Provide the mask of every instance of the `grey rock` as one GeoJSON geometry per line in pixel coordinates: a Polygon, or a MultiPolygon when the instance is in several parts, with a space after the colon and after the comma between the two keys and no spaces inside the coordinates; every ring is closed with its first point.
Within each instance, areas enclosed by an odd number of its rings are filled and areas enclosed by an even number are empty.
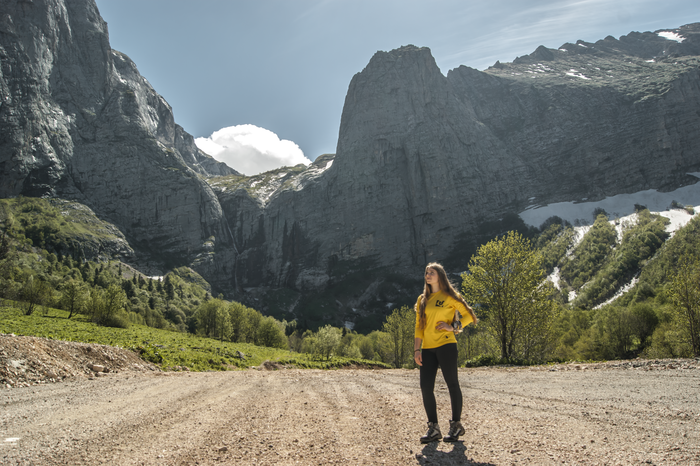
{"type": "Polygon", "coordinates": [[[223,245],[230,239],[218,201],[202,176],[237,174],[234,170],[204,154],[194,144],[193,138],[174,122],[171,108],[139,73],[134,63],[125,55],[110,48],[106,26],[92,0],[39,0],[32,2],[4,1],[0,22],[0,135],[0,177],[0,196],[56,196],[81,202],[121,230],[142,255],[153,251],[161,260],[170,255],[191,258],[204,248],[204,244],[212,235],[223,245]]]}
{"type": "MultiPolygon", "coordinates": [[[[462,66],[442,76],[428,49],[408,46],[389,52],[378,52],[350,84],[342,116],[337,152],[329,168],[325,160],[298,174],[271,173],[225,186],[224,180],[214,186],[236,241],[235,283],[262,302],[274,287],[287,287],[305,295],[331,289],[325,298],[342,302],[328,311],[352,320],[363,319],[349,312],[357,306],[367,309],[378,294],[362,291],[382,287],[382,279],[358,280],[350,296],[339,296],[332,290],[362,271],[369,277],[375,271],[420,274],[420,270],[429,260],[450,261],[456,270],[464,270],[477,242],[507,230],[507,222],[531,205],[604,197],[650,189],[669,190],[698,181],[687,173],[700,169],[700,96],[699,65],[700,23],[672,30],[686,39],[679,43],[652,33],[624,35],[619,41],[607,38],[594,44],[565,44],[559,51],[540,47],[531,55],[481,71],[462,66]]],[[[389,298],[375,305],[376,312],[389,298]]]]}
{"type": "Polygon", "coordinates": [[[555,50],[539,46],[532,54],[480,71],[463,66],[442,75],[428,48],[407,46],[388,52],[378,52],[350,83],[343,111],[336,154],[320,156],[310,167],[289,167],[246,178],[198,150],[192,137],[175,123],[171,108],[140,74],[127,55],[110,49],[106,25],[92,0],[6,0],[0,18],[0,197],[30,195],[62,198],[81,203],[114,229],[111,239],[89,246],[96,256],[120,256],[141,269],[156,270],[164,264],[190,265],[220,292],[276,316],[301,319],[303,324],[362,322],[390,311],[386,303],[411,304],[420,288],[421,268],[431,260],[442,261],[454,272],[463,271],[478,244],[519,225],[517,213],[535,204],[594,199],[649,189],[670,190],[697,181],[687,173],[700,172],[700,23],[669,30],[685,38],[681,43],[647,32],[596,41],[569,43],[555,50]]]}

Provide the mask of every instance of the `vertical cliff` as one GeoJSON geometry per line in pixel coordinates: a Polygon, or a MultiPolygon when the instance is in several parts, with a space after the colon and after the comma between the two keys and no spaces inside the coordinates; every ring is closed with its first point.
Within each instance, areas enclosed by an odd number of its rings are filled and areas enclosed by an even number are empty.
{"type": "Polygon", "coordinates": [[[240,250],[237,277],[248,293],[282,286],[305,296],[321,293],[337,315],[358,319],[349,309],[372,309],[378,313],[387,301],[402,298],[398,289],[376,301],[388,273],[419,274],[422,266],[430,260],[448,261],[462,271],[478,241],[502,232],[527,207],[563,201],[591,200],[649,189],[670,190],[697,181],[689,173],[700,170],[700,117],[697,112],[700,95],[699,24],[668,32],[682,38],[681,43],[658,33],[630,34],[619,39],[607,38],[594,44],[566,44],[556,50],[540,47],[533,54],[482,72],[462,66],[443,76],[427,48],[408,46],[375,55],[364,70],[353,77],[346,98],[335,159],[322,170],[313,167],[299,175],[285,173],[286,182],[272,185],[264,194],[249,187],[257,182],[240,180],[223,191],[214,186],[230,222],[240,250]]]}
{"type": "Polygon", "coordinates": [[[0,16],[0,198],[20,195],[64,197],[87,205],[101,218],[117,226],[136,252],[131,261],[164,266],[190,264],[226,295],[282,317],[302,319],[302,325],[344,321],[367,322],[382,318],[388,304],[414,300],[414,279],[428,260],[451,262],[453,270],[463,270],[476,243],[502,231],[517,214],[532,205],[604,197],[650,189],[670,190],[696,181],[688,173],[700,171],[700,23],[664,31],[631,34],[590,43],[565,44],[558,49],[539,48],[530,55],[480,71],[461,66],[443,76],[427,48],[407,46],[388,52],[378,52],[350,82],[343,111],[336,155],[319,157],[310,167],[289,167],[246,178],[197,150],[192,137],[174,122],[171,108],[143,77],[129,57],[110,48],[107,29],[93,0],[5,0],[0,16]]]}
{"type": "Polygon", "coordinates": [[[139,73],[134,63],[126,56],[110,48],[106,23],[101,18],[94,2],[89,0],[38,0],[30,2],[7,0],[0,13],[0,96],[0,196],[59,196],[81,201],[123,230],[133,245],[166,261],[179,262],[200,252],[209,237],[226,244],[230,238],[218,201],[202,176],[236,173],[197,150],[192,137],[175,124],[171,108],[139,73]]]}

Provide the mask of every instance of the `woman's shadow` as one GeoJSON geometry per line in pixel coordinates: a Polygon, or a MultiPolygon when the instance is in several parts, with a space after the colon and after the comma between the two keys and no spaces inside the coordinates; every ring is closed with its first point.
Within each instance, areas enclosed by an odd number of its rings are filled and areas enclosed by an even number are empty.
{"type": "Polygon", "coordinates": [[[438,451],[439,442],[431,442],[424,447],[420,455],[416,455],[419,465],[457,465],[480,466],[494,466],[494,463],[485,463],[472,460],[467,457],[466,448],[461,440],[453,443],[453,449],[450,451],[438,451]]]}

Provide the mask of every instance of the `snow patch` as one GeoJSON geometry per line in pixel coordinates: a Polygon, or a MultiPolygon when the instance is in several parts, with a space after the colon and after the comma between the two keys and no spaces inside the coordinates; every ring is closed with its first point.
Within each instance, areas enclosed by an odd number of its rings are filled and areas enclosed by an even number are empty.
{"type": "Polygon", "coordinates": [[[554,287],[558,290],[561,291],[560,284],[559,285],[560,277],[560,269],[556,266],[553,271],[546,279],[552,282],[554,287]]]}
{"type": "Polygon", "coordinates": [[[660,35],[659,36],[669,40],[673,40],[678,42],[680,43],[684,41],[685,39],[684,37],[674,32],[670,31],[662,31],[656,34],[660,35]]]}
{"type": "MultiPolygon", "coordinates": [[[[601,208],[614,217],[621,217],[634,213],[635,204],[643,205],[653,212],[665,212],[674,200],[683,205],[699,206],[700,202],[700,182],[692,185],[682,187],[674,191],[665,193],[652,189],[630,194],[624,194],[608,197],[600,201],[584,202],[563,202],[540,206],[529,207],[518,214],[525,223],[532,226],[540,226],[544,221],[553,216],[557,216],[573,224],[582,222],[593,223],[593,211],[597,208],[601,208]]],[[[700,173],[688,173],[691,175],[700,178],[700,173]]]]}
{"type": "Polygon", "coordinates": [[[634,287],[638,281],[638,277],[634,277],[629,283],[625,285],[613,296],[604,302],[598,305],[594,306],[593,310],[594,309],[598,309],[611,303],[626,293],[634,287]]]}
{"type": "Polygon", "coordinates": [[[568,76],[575,77],[587,80],[589,80],[592,78],[587,77],[580,73],[576,72],[576,70],[571,70],[570,72],[564,73],[568,76]]]}
{"type": "MultiPolygon", "coordinates": [[[[660,212],[652,212],[653,214],[657,214],[665,217],[669,219],[670,223],[666,227],[665,231],[669,233],[671,237],[675,234],[675,232],[687,224],[694,216],[694,214],[692,215],[688,212],[684,210],[680,209],[673,209],[669,210],[660,212]]],[[[693,211],[698,212],[699,206],[695,206],[693,211]]]]}
{"type": "Polygon", "coordinates": [[[570,247],[566,253],[566,257],[570,257],[572,255],[573,251],[581,242],[586,233],[591,229],[591,225],[589,225],[574,227],[574,234],[572,239],[572,243],[570,247]]]}

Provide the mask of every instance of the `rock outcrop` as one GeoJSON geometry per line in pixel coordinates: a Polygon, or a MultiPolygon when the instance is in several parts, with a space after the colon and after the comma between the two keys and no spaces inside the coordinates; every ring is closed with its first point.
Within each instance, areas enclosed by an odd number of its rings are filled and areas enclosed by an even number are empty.
{"type": "Polygon", "coordinates": [[[0,15],[0,196],[33,195],[64,197],[84,204],[124,233],[136,256],[167,265],[193,265],[218,291],[280,317],[302,319],[302,325],[347,321],[373,327],[394,304],[415,299],[423,266],[432,259],[448,263],[455,272],[464,269],[477,243],[518,224],[517,214],[532,205],[592,199],[649,189],[670,190],[696,181],[687,173],[700,172],[700,23],[666,31],[636,33],[591,43],[566,44],[557,50],[540,47],[530,55],[480,71],[463,66],[442,75],[428,48],[408,46],[388,52],[378,52],[350,83],[343,111],[336,155],[321,156],[309,167],[285,168],[246,178],[196,149],[192,137],[174,122],[171,108],[140,74],[131,59],[109,47],[107,28],[92,0],[7,0],[0,15]]]}
{"type": "Polygon", "coordinates": [[[177,263],[194,257],[205,250],[204,243],[213,235],[222,243],[230,238],[218,200],[201,176],[236,174],[233,170],[199,151],[194,144],[193,138],[174,122],[171,108],[139,73],[134,63],[126,55],[110,49],[106,24],[101,18],[94,2],[85,0],[38,0],[34,1],[5,1],[0,16],[0,99],[0,196],[56,196],[76,200],[89,206],[101,217],[117,225],[135,248],[156,254],[160,259],[177,263]]]}
{"type": "MultiPolygon", "coordinates": [[[[249,189],[216,189],[230,223],[238,246],[237,284],[245,289],[287,287],[303,294],[326,289],[326,301],[340,301],[334,312],[348,311],[344,318],[360,321],[348,309],[367,307],[376,297],[383,280],[372,271],[420,273],[422,266],[430,260],[445,261],[463,271],[481,233],[488,240],[530,205],[567,201],[591,200],[649,189],[670,190],[697,181],[689,173],[700,169],[700,23],[673,30],[603,39],[595,44],[566,44],[556,50],[539,47],[533,54],[508,63],[501,63],[483,72],[462,66],[442,76],[428,49],[408,46],[389,52],[378,52],[363,71],[352,79],[345,102],[336,156],[320,175],[288,181],[262,196],[249,189]]],[[[399,291],[376,302],[375,308],[400,296],[399,291]]]]}

